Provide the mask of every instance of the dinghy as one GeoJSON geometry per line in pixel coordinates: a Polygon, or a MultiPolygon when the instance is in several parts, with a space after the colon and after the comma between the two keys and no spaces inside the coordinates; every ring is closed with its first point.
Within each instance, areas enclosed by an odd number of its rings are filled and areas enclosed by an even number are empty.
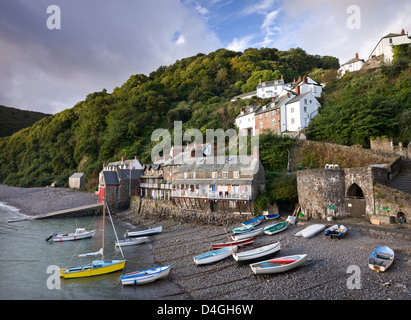
{"type": "Polygon", "coordinates": [[[128,232],[127,235],[127,236],[132,237],[140,237],[150,235],[158,234],[162,233],[162,226],[158,226],[158,227],[148,229],[139,231],[128,232]]]}
{"type": "Polygon", "coordinates": [[[384,272],[390,267],[394,260],[394,255],[395,257],[394,251],[390,248],[386,246],[382,246],[377,248],[372,251],[368,259],[368,264],[371,269],[376,271],[379,272],[384,272]]]}
{"type": "Polygon", "coordinates": [[[96,230],[87,231],[86,228],[77,228],[74,233],[57,233],[53,232],[47,239],[46,237],[46,241],[49,241],[51,238],[54,242],[71,241],[83,239],[90,238],[95,234],[96,230]]]}
{"type": "Polygon", "coordinates": [[[270,220],[276,219],[280,217],[280,214],[273,214],[271,215],[264,215],[265,219],[270,220]]]}
{"type": "Polygon", "coordinates": [[[347,229],[345,226],[336,224],[326,229],[324,232],[325,235],[328,236],[333,239],[336,238],[340,239],[344,237],[347,231],[347,229]]]}
{"type": "Polygon", "coordinates": [[[123,285],[139,285],[153,282],[159,279],[166,277],[169,273],[171,269],[171,265],[167,266],[163,266],[145,270],[139,271],[123,274],[120,278],[123,285]]]}
{"type": "Polygon", "coordinates": [[[250,266],[252,270],[255,274],[261,274],[278,273],[287,271],[297,267],[305,263],[307,259],[307,254],[303,254],[299,255],[295,255],[283,257],[275,259],[268,260],[252,264],[250,266]]]}
{"type": "Polygon", "coordinates": [[[249,246],[253,244],[254,242],[254,238],[247,238],[238,241],[234,241],[221,243],[213,244],[212,247],[213,250],[221,249],[221,248],[230,246],[232,246],[230,245],[239,247],[242,246],[249,246]]]}
{"type": "Polygon", "coordinates": [[[236,241],[251,237],[254,237],[261,234],[263,232],[263,228],[259,228],[250,231],[237,234],[233,235],[232,238],[232,239],[236,241]]]}
{"type": "Polygon", "coordinates": [[[264,227],[264,233],[268,235],[272,235],[280,232],[285,230],[288,226],[288,221],[284,221],[286,222],[281,222],[264,227]]]}
{"type": "Polygon", "coordinates": [[[237,251],[237,246],[232,246],[234,247],[229,246],[231,247],[225,247],[221,249],[208,252],[202,254],[194,257],[194,262],[198,265],[208,264],[216,262],[224,259],[230,256],[232,253],[237,251]]]}
{"type": "Polygon", "coordinates": [[[261,258],[269,256],[281,250],[280,242],[278,240],[278,242],[264,246],[254,249],[238,253],[233,253],[233,258],[237,261],[241,261],[252,260],[261,258]]]}
{"type": "Polygon", "coordinates": [[[305,238],[310,238],[314,236],[325,229],[325,226],[321,224],[314,224],[296,233],[295,236],[301,236],[305,238]]]}
{"type": "Polygon", "coordinates": [[[119,247],[122,246],[122,247],[126,246],[130,246],[139,244],[147,242],[149,239],[149,237],[139,237],[135,238],[127,239],[116,241],[115,242],[115,247],[119,247]]]}
{"type": "Polygon", "coordinates": [[[250,224],[246,225],[243,225],[238,227],[232,228],[232,232],[238,234],[236,233],[241,233],[249,231],[253,229],[254,228],[254,224],[250,224]]]}
{"type": "Polygon", "coordinates": [[[252,224],[255,226],[256,226],[262,222],[264,218],[264,216],[260,216],[255,218],[254,218],[244,222],[243,225],[246,226],[252,224]]]}

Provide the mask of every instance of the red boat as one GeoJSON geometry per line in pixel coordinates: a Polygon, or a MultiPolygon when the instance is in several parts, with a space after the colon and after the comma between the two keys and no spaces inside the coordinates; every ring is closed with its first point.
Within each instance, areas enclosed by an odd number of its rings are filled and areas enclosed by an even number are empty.
{"type": "Polygon", "coordinates": [[[244,239],[236,241],[227,242],[215,244],[211,245],[213,250],[220,249],[224,247],[230,246],[230,245],[239,247],[240,246],[248,246],[253,245],[254,241],[254,238],[248,238],[244,239]]]}

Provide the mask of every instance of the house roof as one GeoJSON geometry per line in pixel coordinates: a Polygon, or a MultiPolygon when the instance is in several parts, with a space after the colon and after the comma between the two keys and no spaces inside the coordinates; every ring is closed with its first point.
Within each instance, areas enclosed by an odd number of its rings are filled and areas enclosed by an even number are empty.
{"type": "Polygon", "coordinates": [[[291,99],[290,100],[285,103],[288,104],[289,104],[300,101],[301,100],[309,94],[312,92],[310,91],[305,93],[304,93],[296,96],[291,99]]]}
{"type": "Polygon", "coordinates": [[[118,185],[120,184],[118,179],[117,172],[115,171],[103,171],[104,180],[106,185],[118,185]]]}
{"type": "Polygon", "coordinates": [[[251,114],[255,112],[255,110],[259,107],[257,106],[247,106],[247,108],[244,112],[244,114],[241,114],[241,113],[235,118],[240,118],[251,114]]]}
{"type": "Polygon", "coordinates": [[[118,170],[118,177],[121,179],[129,179],[131,173],[131,179],[137,179],[141,177],[144,173],[144,171],[142,170],[135,170],[125,169],[122,169],[118,170]]]}
{"type": "Polygon", "coordinates": [[[341,67],[345,65],[353,63],[363,61],[361,62],[365,63],[365,60],[361,59],[360,59],[353,58],[351,59],[343,64],[342,63],[341,67]]]}
{"type": "MultiPolygon", "coordinates": [[[[273,101],[266,105],[264,110],[264,106],[259,106],[255,113],[256,115],[270,111],[280,108],[283,105],[287,103],[287,101],[291,98],[287,95],[283,95],[278,97],[273,101]]],[[[290,94],[295,94],[295,93],[290,91],[289,90],[290,94]]]]}
{"type": "Polygon", "coordinates": [[[256,95],[257,94],[257,90],[253,91],[239,95],[233,97],[232,100],[234,100],[244,98],[249,96],[251,97],[256,95]]]}
{"type": "Polygon", "coordinates": [[[274,86],[279,85],[284,85],[285,83],[285,81],[283,80],[271,80],[273,81],[268,81],[262,82],[257,85],[257,88],[262,87],[274,86]]]}
{"type": "Polygon", "coordinates": [[[80,178],[84,176],[84,173],[75,173],[71,176],[69,177],[71,178],[80,178]]]}

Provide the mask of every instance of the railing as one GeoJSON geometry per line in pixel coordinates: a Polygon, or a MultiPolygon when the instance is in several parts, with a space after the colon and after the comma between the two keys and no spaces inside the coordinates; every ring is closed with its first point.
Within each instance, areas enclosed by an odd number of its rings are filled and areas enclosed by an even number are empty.
{"type": "Polygon", "coordinates": [[[174,197],[196,198],[211,199],[220,199],[247,200],[251,200],[252,196],[249,194],[238,194],[221,192],[209,192],[208,194],[205,192],[198,191],[192,192],[185,190],[178,190],[176,191],[172,191],[171,196],[174,197]]]}

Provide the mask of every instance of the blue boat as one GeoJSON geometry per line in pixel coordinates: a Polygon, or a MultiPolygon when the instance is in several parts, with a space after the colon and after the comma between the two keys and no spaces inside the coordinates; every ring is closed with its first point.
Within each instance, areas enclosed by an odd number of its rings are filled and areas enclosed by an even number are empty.
{"type": "Polygon", "coordinates": [[[228,246],[230,247],[225,247],[221,249],[217,250],[210,251],[194,257],[194,262],[198,265],[200,265],[212,263],[219,261],[228,257],[232,255],[232,253],[237,251],[237,246],[232,246],[234,247],[228,246]]]}
{"type": "Polygon", "coordinates": [[[382,246],[377,248],[372,251],[368,259],[368,264],[371,269],[376,271],[379,272],[384,272],[390,267],[394,260],[394,255],[395,257],[394,251],[390,248],[386,246],[382,246]]]}
{"type": "Polygon", "coordinates": [[[242,224],[245,226],[250,224],[254,224],[252,225],[256,226],[262,222],[264,218],[264,216],[260,216],[246,221],[242,224]]]}
{"type": "Polygon", "coordinates": [[[280,214],[272,214],[270,215],[264,215],[265,219],[270,220],[276,219],[280,217],[280,214]]]}
{"type": "Polygon", "coordinates": [[[122,275],[120,279],[123,285],[137,285],[149,283],[162,278],[166,277],[170,271],[171,265],[163,266],[145,270],[128,273],[122,275]]]}

